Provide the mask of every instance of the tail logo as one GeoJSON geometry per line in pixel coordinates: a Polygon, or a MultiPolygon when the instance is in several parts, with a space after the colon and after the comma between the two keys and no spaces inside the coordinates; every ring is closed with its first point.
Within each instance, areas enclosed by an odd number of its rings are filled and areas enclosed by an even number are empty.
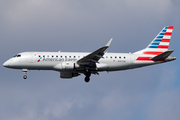
{"type": "Polygon", "coordinates": [[[166,26],[168,27],[164,27],[162,31],[157,35],[148,47],[149,48],[154,48],[157,49],[155,48],[160,49],[168,49],[170,40],[171,38],[173,27],[174,26],[166,26]]]}
{"type": "Polygon", "coordinates": [[[173,26],[167,26],[163,28],[160,32],[153,40],[148,46],[139,53],[141,55],[135,60],[140,61],[164,61],[164,59],[154,60],[152,60],[152,58],[163,53],[168,50],[169,45],[173,29],[173,26]]]}

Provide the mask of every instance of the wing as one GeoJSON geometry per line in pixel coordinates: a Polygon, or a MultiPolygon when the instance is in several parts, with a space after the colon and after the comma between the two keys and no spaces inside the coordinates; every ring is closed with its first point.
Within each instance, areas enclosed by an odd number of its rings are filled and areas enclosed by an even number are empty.
{"type": "Polygon", "coordinates": [[[92,63],[98,63],[99,59],[103,58],[104,52],[109,46],[112,40],[112,37],[107,44],[103,47],[102,47],[95,51],[89,54],[83,58],[77,61],[77,64],[82,65],[88,65],[92,63]]]}

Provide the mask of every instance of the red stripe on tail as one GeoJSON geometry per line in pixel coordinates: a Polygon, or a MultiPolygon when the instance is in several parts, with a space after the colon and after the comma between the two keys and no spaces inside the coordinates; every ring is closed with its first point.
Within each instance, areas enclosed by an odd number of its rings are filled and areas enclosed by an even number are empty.
{"type": "Polygon", "coordinates": [[[170,39],[162,39],[161,42],[170,42],[170,39]]]}
{"type": "Polygon", "coordinates": [[[173,29],[173,26],[169,26],[168,29],[173,29]]]}
{"type": "Polygon", "coordinates": [[[169,46],[167,45],[159,45],[158,48],[164,49],[168,49],[169,46]]]}
{"type": "Polygon", "coordinates": [[[155,55],[159,55],[160,54],[164,52],[158,52],[148,51],[144,51],[143,54],[155,55]]]}
{"type": "Polygon", "coordinates": [[[163,35],[171,36],[172,34],[172,32],[167,32],[163,35]]]}

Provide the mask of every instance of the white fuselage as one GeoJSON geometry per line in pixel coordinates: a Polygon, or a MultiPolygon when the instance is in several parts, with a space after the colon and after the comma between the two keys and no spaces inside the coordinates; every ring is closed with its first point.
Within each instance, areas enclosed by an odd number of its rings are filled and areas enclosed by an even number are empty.
{"type": "MultiPolygon", "coordinates": [[[[85,68],[86,66],[82,68],[77,65],[76,63],[77,61],[85,56],[86,56],[90,53],[85,53],[67,52],[22,52],[24,53],[19,53],[20,56],[17,56],[10,59],[4,63],[4,66],[11,68],[18,69],[39,70],[50,70],[63,71],[76,72],[80,72],[84,73],[85,68]],[[74,65],[75,63],[75,67],[74,65]]],[[[87,68],[90,69],[92,71],[98,71],[96,72],[103,71],[113,71],[122,70],[131,69],[135,68],[149,65],[154,64],[161,63],[161,61],[156,61],[158,62],[151,61],[137,62],[136,60],[139,55],[138,54],[124,53],[105,53],[103,57],[96,64],[96,69],[92,68],[87,68]]]]}

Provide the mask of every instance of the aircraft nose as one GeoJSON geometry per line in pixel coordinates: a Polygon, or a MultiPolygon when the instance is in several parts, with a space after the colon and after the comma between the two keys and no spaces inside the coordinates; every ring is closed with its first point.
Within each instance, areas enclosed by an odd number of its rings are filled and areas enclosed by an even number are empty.
{"type": "Polygon", "coordinates": [[[5,61],[7,62],[4,62],[3,66],[6,67],[10,66],[9,65],[9,61],[5,61]]]}

